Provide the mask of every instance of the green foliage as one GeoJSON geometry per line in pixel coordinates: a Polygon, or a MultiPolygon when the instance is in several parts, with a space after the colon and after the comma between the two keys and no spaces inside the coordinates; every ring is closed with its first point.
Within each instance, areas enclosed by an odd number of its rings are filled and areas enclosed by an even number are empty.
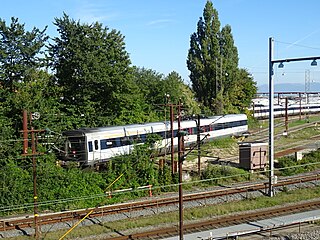
{"type": "Polygon", "coordinates": [[[214,165],[210,165],[202,172],[201,177],[201,179],[208,179],[208,183],[216,185],[221,184],[226,184],[228,183],[247,180],[248,176],[248,174],[245,170],[232,167],[228,166],[214,165]]]}
{"type": "MultiPolygon", "coordinates": [[[[231,101],[231,86],[236,86],[233,79],[241,73],[234,70],[238,61],[237,50],[234,46],[230,27],[226,27],[220,32],[220,24],[212,4],[208,2],[203,18],[198,25],[198,33],[201,38],[201,46],[194,34],[190,59],[190,67],[197,71],[192,72],[194,87],[195,93],[184,82],[180,75],[174,71],[165,76],[150,69],[132,67],[130,59],[125,47],[124,37],[119,31],[111,30],[99,23],[83,24],[70,18],[65,14],[60,18],[56,18],[54,23],[57,27],[58,35],[49,43],[45,30],[34,28],[30,31],[25,30],[25,25],[18,22],[18,18],[12,18],[9,26],[0,18],[0,112],[0,130],[1,134],[0,145],[0,176],[3,180],[0,192],[1,200],[0,208],[9,208],[17,212],[31,211],[33,202],[33,179],[31,158],[21,157],[22,143],[21,139],[22,121],[22,110],[27,110],[28,114],[40,112],[40,119],[32,120],[28,115],[28,130],[32,127],[37,130],[50,128],[50,132],[37,134],[37,152],[47,153],[37,157],[37,191],[40,211],[45,210],[59,211],[65,209],[93,207],[105,201],[104,192],[131,187],[135,190],[141,186],[152,185],[158,191],[173,191],[177,189],[170,184],[178,182],[178,174],[172,175],[170,167],[166,165],[161,170],[151,157],[156,155],[153,150],[159,136],[155,135],[149,136],[146,144],[137,144],[129,156],[119,156],[109,162],[102,173],[95,172],[91,169],[79,169],[70,165],[64,169],[55,165],[56,156],[48,153],[48,146],[53,146],[62,131],[67,129],[159,121],[167,118],[163,105],[169,103],[177,104],[181,100],[185,115],[198,114],[202,110],[212,115],[212,109],[222,113],[231,108],[227,101],[231,101]],[[197,63],[202,56],[206,59],[202,64],[197,63]],[[195,94],[202,101],[198,103],[195,99],[195,94]],[[221,34],[222,38],[216,38],[221,34]]],[[[241,108],[246,104],[240,92],[233,100],[236,104],[234,108],[241,108]]],[[[242,86],[251,93],[252,88],[244,82],[239,82],[239,90],[242,86]]],[[[134,191],[133,196],[145,196],[145,192],[134,191]]],[[[108,201],[108,204],[124,197],[116,196],[108,201]]],[[[243,79],[247,79],[244,72],[243,79]]]]}
{"type": "Polygon", "coordinates": [[[238,52],[234,42],[230,25],[226,25],[220,31],[220,23],[217,10],[215,10],[211,1],[207,1],[204,9],[203,16],[199,20],[197,26],[197,31],[190,36],[190,47],[187,59],[187,65],[190,72],[190,79],[192,83],[192,87],[195,93],[197,98],[204,106],[209,108],[217,114],[232,113],[237,113],[243,111],[244,107],[248,107],[257,90],[256,85],[252,78],[246,70],[238,68],[238,60],[239,62],[238,52]]]}
{"type": "Polygon", "coordinates": [[[6,165],[1,167],[0,170],[1,184],[0,189],[0,203],[1,215],[6,213],[5,209],[9,212],[11,211],[18,212],[20,211],[31,210],[27,208],[25,209],[21,209],[17,208],[19,205],[27,203],[33,203],[32,176],[28,171],[23,169],[19,167],[10,160],[6,165]]]}
{"type": "Polygon", "coordinates": [[[194,94],[189,87],[185,85],[181,77],[178,73],[174,71],[165,76],[154,71],[150,69],[140,68],[134,67],[134,80],[150,107],[151,111],[157,112],[157,120],[161,120],[164,119],[164,111],[159,111],[160,106],[166,104],[170,103],[177,104],[181,100],[185,114],[190,115],[199,113],[200,109],[197,103],[194,98],[194,94]]]}
{"type": "Polygon", "coordinates": [[[29,80],[30,71],[42,66],[44,60],[38,55],[44,52],[40,51],[48,38],[45,34],[46,28],[42,31],[34,27],[31,31],[25,31],[25,25],[18,22],[18,18],[11,17],[11,24],[7,26],[4,20],[0,19],[0,67],[0,81],[2,86],[6,89],[13,91],[21,88],[19,87],[29,80]]]}
{"type": "Polygon", "coordinates": [[[230,137],[228,138],[220,138],[214,139],[214,140],[207,143],[205,147],[208,148],[212,147],[221,148],[228,148],[233,145],[237,143],[238,142],[234,139],[230,137]]]}
{"type": "Polygon", "coordinates": [[[279,173],[283,176],[290,176],[296,174],[312,171],[318,169],[320,162],[319,163],[320,155],[320,151],[318,150],[319,151],[314,151],[309,153],[304,156],[302,160],[297,161],[294,157],[283,157],[279,159],[278,163],[279,173]]]}
{"type": "Polygon", "coordinates": [[[125,48],[124,38],[119,31],[109,29],[98,22],[90,24],[82,24],[70,18],[65,13],[62,18],[56,18],[54,24],[57,26],[60,37],[54,38],[54,43],[50,47],[50,54],[52,61],[52,66],[56,72],[57,83],[61,88],[61,101],[65,106],[65,113],[73,116],[73,128],[82,127],[99,126],[124,123],[141,122],[145,120],[144,110],[146,105],[142,96],[139,92],[137,87],[132,80],[132,71],[130,67],[131,62],[125,48]]]}
{"type": "Polygon", "coordinates": [[[187,60],[187,65],[190,72],[190,79],[192,83],[192,87],[195,92],[197,98],[204,106],[213,107],[213,100],[217,98],[218,93],[221,89],[221,77],[220,70],[222,70],[222,59],[219,51],[220,47],[218,38],[220,29],[220,22],[218,16],[218,12],[213,8],[213,4],[208,0],[204,9],[203,16],[199,20],[197,26],[197,31],[191,35],[190,42],[190,47],[187,60]]]}
{"type": "Polygon", "coordinates": [[[99,173],[91,171],[83,171],[77,168],[70,168],[64,169],[51,163],[47,163],[39,166],[37,175],[38,177],[39,201],[54,202],[56,204],[49,204],[42,207],[42,209],[59,210],[91,207],[96,205],[101,202],[104,197],[103,194],[103,190],[106,186],[105,181],[99,173]],[[76,201],[67,201],[71,198],[76,198],[76,201]],[[100,195],[102,197],[95,197],[100,195]]]}
{"type": "Polygon", "coordinates": [[[20,138],[21,133],[19,131],[22,126],[22,110],[26,109],[31,112],[35,111],[48,110],[49,106],[53,110],[55,105],[54,101],[48,102],[52,93],[47,87],[49,74],[39,70],[44,65],[45,61],[43,55],[43,48],[48,38],[45,34],[46,27],[43,31],[33,27],[32,31],[26,31],[24,24],[19,23],[17,18],[11,18],[11,22],[8,27],[5,21],[0,18],[0,83],[1,87],[0,92],[0,106],[1,112],[0,123],[2,143],[0,154],[0,162],[7,162],[9,157],[13,158],[20,154],[22,148],[20,142],[15,140],[20,138]],[[49,91],[50,93],[45,96],[49,91]]]}

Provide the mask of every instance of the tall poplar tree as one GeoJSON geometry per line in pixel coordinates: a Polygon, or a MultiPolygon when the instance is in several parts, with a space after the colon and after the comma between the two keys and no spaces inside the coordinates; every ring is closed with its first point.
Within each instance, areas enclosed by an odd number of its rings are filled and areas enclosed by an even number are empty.
{"type": "Polygon", "coordinates": [[[255,84],[247,71],[239,69],[238,64],[239,60],[238,51],[235,45],[230,24],[220,28],[220,23],[217,10],[215,10],[211,1],[207,1],[203,13],[203,17],[200,18],[197,24],[197,31],[190,36],[190,46],[187,58],[187,66],[190,72],[190,79],[192,83],[192,87],[198,100],[206,107],[212,110],[214,113],[219,114],[242,111],[243,105],[240,108],[239,101],[241,101],[240,95],[246,98],[245,103],[256,90],[255,84]],[[245,86],[253,88],[247,91],[240,87],[239,83],[245,83],[245,86]],[[236,92],[241,89],[241,92],[236,92]],[[244,76],[246,72],[248,75],[244,76]]]}
{"type": "Polygon", "coordinates": [[[197,31],[191,35],[189,53],[188,51],[187,65],[190,72],[190,79],[197,98],[204,106],[209,107],[213,110],[215,110],[213,105],[214,101],[217,97],[221,85],[219,85],[220,79],[220,73],[221,59],[219,38],[220,32],[220,23],[217,10],[214,9],[212,2],[208,1],[205,6],[203,13],[203,17],[200,17],[197,26],[197,31]]]}

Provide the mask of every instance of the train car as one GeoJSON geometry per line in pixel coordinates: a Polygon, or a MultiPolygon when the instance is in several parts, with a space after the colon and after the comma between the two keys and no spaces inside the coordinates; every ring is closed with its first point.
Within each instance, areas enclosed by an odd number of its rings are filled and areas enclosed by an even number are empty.
{"type": "MultiPolygon", "coordinates": [[[[288,106],[287,111],[288,115],[310,114],[315,113],[319,113],[320,111],[320,104],[318,103],[299,104],[295,103],[289,103],[288,106]]],[[[258,119],[264,119],[269,117],[269,105],[256,104],[252,107],[248,109],[253,112],[253,117],[257,118],[258,119]]],[[[286,112],[286,108],[284,104],[280,105],[278,104],[274,104],[274,116],[277,117],[285,116],[286,112]]]]}
{"type": "MultiPolygon", "coordinates": [[[[138,124],[119,126],[91,128],[84,128],[62,132],[65,139],[64,149],[62,157],[64,161],[75,161],[84,166],[91,166],[106,162],[113,157],[130,153],[136,144],[141,144],[145,142],[149,134],[157,134],[162,139],[155,143],[156,150],[160,153],[170,150],[171,144],[171,129],[170,122],[153,122],[155,123],[138,124]]],[[[205,136],[209,140],[221,137],[236,135],[240,135],[248,131],[247,116],[244,114],[233,114],[229,115],[217,116],[200,119],[201,136],[205,136]]],[[[197,122],[194,120],[181,121],[180,125],[180,129],[188,133],[184,138],[185,144],[190,145],[197,141],[197,122]]],[[[178,122],[173,122],[173,146],[177,149],[178,141],[178,122]]]]}

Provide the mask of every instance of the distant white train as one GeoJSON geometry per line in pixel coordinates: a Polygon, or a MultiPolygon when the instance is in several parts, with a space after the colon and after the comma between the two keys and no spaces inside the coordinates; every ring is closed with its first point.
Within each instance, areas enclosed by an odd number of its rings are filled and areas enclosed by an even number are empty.
{"type": "MultiPolygon", "coordinates": [[[[148,134],[156,134],[160,136],[161,140],[155,144],[159,152],[170,151],[171,143],[171,130],[170,122],[156,122],[154,123],[139,124],[129,125],[92,128],[84,128],[62,132],[66,139],[62,158],[65,161],[75,161],[84,166],[91,166],[108,161],[111,158],[120,155],[129,154],[136,144],[140,144],[145,142],[148,134]]],[[[230,114],[232,115],[217,116],[200,119],[201,132],[201,136],[208,135],[207,139],[236,135],[241,135],[248,131],[247,116],[244,114],[230,114]]],[[[185,144],[189,145],[197,141],[197,125],[195,120],[189,120],[187,121],[181,121],[181,130],[186,131],[188,134],[184,138],[185,144]]],[[[174,148],[177,148],[178,140],[178,122],[173,122],[173,130],[174,140],[173,142],[174,148]]]]}
{"type": "MultiPolygon", "coordinates": [[[[303,105],[297,104],[288,104],[287,113],[289,115],[296,115],[310,113],[315,113],[320,112],[320,103],[310,103],[306,104],[301,104],[303,105]]],[[[269,117],[269,106],[260,104],[255,104],[254,107],[248,108],[253,112],[253,116],[258,119],[266,118],[269,117]]],[[[286,108],[284,104],[280,105],[276,104],[274,106],[274,116],[277,117],[281,116],[285,116],[286,112],[286,108]]]]}

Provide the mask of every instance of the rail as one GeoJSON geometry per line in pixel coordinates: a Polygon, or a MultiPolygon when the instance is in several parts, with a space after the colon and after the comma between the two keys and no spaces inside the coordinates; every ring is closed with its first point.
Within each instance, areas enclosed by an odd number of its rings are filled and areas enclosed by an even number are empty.
{"type": "MultiPolygon", "coordinates": [[[[162,198],[142,201],[129,203],[125,203],[100,207],[96,209],[89,216],[90,218],[97,217],[101,217],[112,214],[124,213],[153,208],[158,208],[163,206],[174,205],[178,204],[178,196],[173,196],[175,197],[162,198]]],[[[250,184],[228,188],[196,193],[186,194],[183,197],[185,202],[195,201],[242,193],[264,190],[267,194],[268,182],[260,182],[262,183],[250,184]]],[[[89,212],[95,208],[91,208],[89,209],[85,209],[55,213],[40,214],[38,218],[38,223],[39,225],[53,224],[61,222],[69,222],[81,219],[89,212]]],[[[23,229],[29,227],[33,227],[34,222],[32,216],[27,217],[0,219],[0,231],[6,231],[16,229],[23,229]]],[[[319,173],[316,174],[294,177],[279,180],[277,184],[274,184],[275,187],[281,187],[289,185],[314,181],[318,181],[320,177],[319,173]]]]}

